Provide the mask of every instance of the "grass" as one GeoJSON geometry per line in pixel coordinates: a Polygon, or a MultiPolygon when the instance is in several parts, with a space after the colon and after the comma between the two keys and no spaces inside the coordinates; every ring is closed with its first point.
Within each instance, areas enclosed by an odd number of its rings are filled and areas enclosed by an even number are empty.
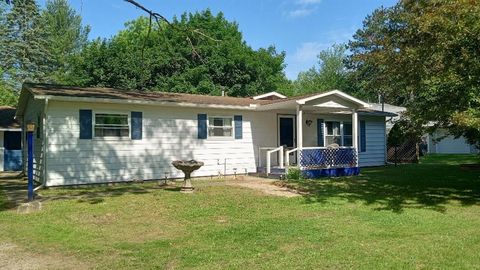
{"type": "MultiPolygon", "coordinates": [[[[287,185],[310,192],[305,196],[293,198],[266,196],[258,191],[222,185],[222,181],[195,181],[197,193],[186,195],[173,190],[160,190],[152,183],[73,189],[52,189],[43,191],[43,195],[52,199],[44,203],[42,212],[21,216],[6,208],[0,212],[0,241],[13,243],[40,252],[76,257],[99,269],[125,268],[146,268],[244,269],[255,268],[270,269],[357,268],[361,269],[402,268],[437,269],[441,268],[470,269],[480,268],[480,172],[460,169],[458,164],[480,162],[477,156],[458,156],[430,156],[417,164],[364,169],[359,177],[316,180],[290,181],[287,185]]],[[[0,190],[0,205],[6,205],[4,195],[0,190]]]]}

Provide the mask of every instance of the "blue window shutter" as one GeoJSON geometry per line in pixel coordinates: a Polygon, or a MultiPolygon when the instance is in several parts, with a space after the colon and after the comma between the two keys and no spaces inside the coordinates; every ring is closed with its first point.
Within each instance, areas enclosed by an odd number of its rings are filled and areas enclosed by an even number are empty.
{"type": "Polygon", "coordinates": [[[81,110],[79,111],[80,125],[80,139],[92,139],[92,110],[81,110]]]}
{"type": "Polygon", "coordinates": [[[360,121],[360,152],[366,152],[366,124],[364,120],[360,121]]]}
{"type": "Polygon", "coordinates": [[[205,114],[198,114],[198,139],[206,139],[207,137],[207,115],[205,114]]]}
{"type": "Polygon", "coordinates": [[[324,145],[324,120],[322,119],[317,119],[317,143],[319,147],[323,147],[324,145]]]}
{"type": "Polygon", "coordinates": [[[242,118],[243,120],[242,115],[236,115],[234,116],[235,130],[235,139],[242,139],[243,137],[243,133],[242,118]]]}
{"type": "Polygon", "coordinates": [[[143,116],[142,112],[131,112],[131,139],[134,140],[141,140],[142,138],[142,126],[143,128],[142,121],[142,116],[143,116]]]}

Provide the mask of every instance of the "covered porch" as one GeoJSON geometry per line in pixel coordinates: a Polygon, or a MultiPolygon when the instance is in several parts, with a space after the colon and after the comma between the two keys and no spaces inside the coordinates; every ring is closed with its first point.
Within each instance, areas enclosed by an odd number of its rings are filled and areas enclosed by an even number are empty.
{"type": "Polygon", "coordinates": [[[258,172],[268,174],[284,174],[289,167],[298,167],[305,178],[317,178],[323,176],[336,176],[357,175],[359,171],[359,152],[361,148],[362,140],[365,140],[365,123],[359,120],[359,112],[370,108],[369,104],[337,90],[296,98],[285,99],[284,101],[262,106],[264,110],[271,110],[277,112],[277,130],[276,135],[277,143],[276,147],[258,147],[258,172]]]}

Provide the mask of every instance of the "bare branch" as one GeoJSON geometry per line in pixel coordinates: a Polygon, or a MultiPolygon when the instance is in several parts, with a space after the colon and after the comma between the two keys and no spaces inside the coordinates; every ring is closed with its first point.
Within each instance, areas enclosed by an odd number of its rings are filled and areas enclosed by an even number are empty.
{"type": "MultiPolygon", "coordinates": [[[[198,52],[193,43],[191,38],[188,33],[196,34],[200,36],[208,39],[212,41],[219,42],[220,40],[215,39],[199,30],[200,29],[195,29],[190,31],[186,31],[175,26],[167,19],[165,17],[158,13],[148,9],[134,0],[123,0],[133,5],[147,13],[150,17],[150,23],[146,40],[149,36],[151,31],[151,27],[152,17],[156,21],[159,27],[161,27],[161,21],[165,22],[168,26],[175,28],[176,30],[186,32],[186,40],[191,48],[193,57],[197,57],[199,59],[204,63],[205,63],[201,56],[198,52]]],[[[142,51],[142,63],[143,61],[143,57],[145,46],[145,42],[142,51]]]]}

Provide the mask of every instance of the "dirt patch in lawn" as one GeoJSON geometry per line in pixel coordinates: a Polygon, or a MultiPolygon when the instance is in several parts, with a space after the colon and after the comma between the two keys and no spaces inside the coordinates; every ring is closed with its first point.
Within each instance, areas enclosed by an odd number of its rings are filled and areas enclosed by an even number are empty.
{"type": "Polygon", "coordinates": [[[79,261],[74,258],[65,256],[63,255],[43,254],[27,251],[12,243],[0,243],[0,269],[10,270],[25,269],[23,270],[32,269],[89,269],[90,267],[84,263],[79,261]]]}
{"type": "Polygon", "coordinates": [[[240,176],[237,180],[227,181],[227,185],[239,186],[252,189],[257,190],[269,195],[279,196],[286,197],[296,197],[301,195],[297,192],[288,188],[275,185],[276,180],[252,177],[246,177],[240,178],[240,176]]]}

